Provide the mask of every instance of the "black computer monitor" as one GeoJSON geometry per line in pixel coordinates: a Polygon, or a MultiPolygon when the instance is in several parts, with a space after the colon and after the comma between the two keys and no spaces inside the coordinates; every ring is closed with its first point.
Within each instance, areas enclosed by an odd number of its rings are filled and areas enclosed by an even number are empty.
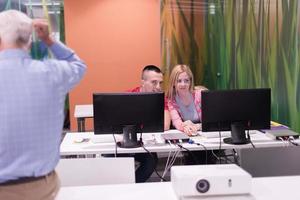
{"type": "Polygon", "coordinates": [[[244,144],[249,143],[249,134],[246,138],[245,130],[270,129],[271,101],[271,89],[267,88],[262,88],[258,89],[245,89],[227,90],[203,91],[201,104],[202,110],[202,131],[231,131],[231,138],[225,138],[223,142],[233,144],[244,144]]]}
{"type": "Polygon", "coordinates": [[[140,146],[140,144],[137,140],[137,133],[158,132],[164,131],[164,93],[160,92],[156,93],[97,93],[93,94],[94,127],[94,134],[104,134],[123,133],[123,141],[118,145],[125,148],[132,148],[140,146]]]}

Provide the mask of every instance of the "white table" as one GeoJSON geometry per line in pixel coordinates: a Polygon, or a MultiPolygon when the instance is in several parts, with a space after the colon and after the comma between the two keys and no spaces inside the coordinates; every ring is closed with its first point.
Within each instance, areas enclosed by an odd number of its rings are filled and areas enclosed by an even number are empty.
{"type": "MultiPolygon", "coordinates": [[[[100,154],[111,154],[115,153],[115,144],[112,135],[96,135],[92,132],[77,132],[75,133],[67,133],[61,144],[60,148],[60,152],[62,156],[71,155],[77,155],[100,154]],[[93,143],[93,138],[96,138],[105,141],[100,143],[93,143]],[[82,142],[77,142],[83,140],[81,139],[86,139],[82,142]]],[[[173,151],[180,148],[174,145],[166,144],[161,140],[161,133],[152,133],[154,134],[145,133],[144,136],[147,136],[148,139],[152,137],[156,137],[156,143],[151,140],[144,140],[145,146],[150,152],[166,152],[173,151]]],[[[276,141],[269,138],[262,133],[258,131],[253,131],[256,133],[251,134],[251,138],[255,147],[259,148],[268,147],[281,147],[287,144],[280,141],[276,141]]],[[[220,142],[219,138],[205,138],[201,136],[193,137],[191,138],[196,142],[202,144],[206,147],[207,150],[214,150],[219,149],[220,142]]],[[[140,147],[138,148],[117,148],[117,153],[143,153],[146,151],[140,147]]],[[[236,145],[226,144],[222,142],[221,145],[221,149],[232,149],[249,148],[253,148],[251,144],[240,145],[236,145]]],[[[192,151],[201,150],[205,150],[202,146],[194,144],[186,143],[182,145],[192,151]]],[[[121,135],[116,135],[117,140],[120,140],[121,135]]],[[[170,132],[169,130],[164,133],[170,132]]],[[[299,140],[296,141],[299,143],[299,140]]]]}
{"type": "MultiPolygon", "coordinates": [[[[178,200],[174,192],[172,187],[171,182],[165,182],[163,183],[157,182],[155,183],[125,184],[115,185],[88,186],[72,187],[65,187],[61,188],[56,200],[96,200],[100,199],[107,200],[115,200],[119,199],[126,200],[155,200],[153,199],[162,200],[178,200]]],[[[285,199],[290,200],[299,200],[300,198],[299,186],[300,180],[300,176],[285,176],[283,177],[253,178],[252,181],[252,190],[251,195],[254,199],[259,200],[281,200],[285,199]]],[[[213,198],[216,199],[224,199],[224,196],[220,196],[219,198],[213,198]]],[[[240,197],[239,200],[244,198],[240,197]]]]}
{"type": "Polygon", "coordinates": [[[84,132],[85,130],[85,118],[92,118],[93,116],[93,105],[91,104],[88,104],[84,105],[77,105],[75,106],[74,117],[78,119],[77,120],[78,132],[84,132]]]}

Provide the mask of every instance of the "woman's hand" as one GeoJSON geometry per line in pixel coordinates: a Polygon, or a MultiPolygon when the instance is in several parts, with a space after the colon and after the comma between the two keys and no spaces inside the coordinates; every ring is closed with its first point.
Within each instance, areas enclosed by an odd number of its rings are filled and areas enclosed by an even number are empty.
{"type": "Polygon", "coordinates": [[[195,134],[195,132],[196,134],[199,129],[200,131],[201,125],[202,124],[194,124],[192,121],[188,120],[184,122],[183,123],[183,129],[184,133],[185,133],[189,136],[191,136],[195,134]]]}
{"type": "Polygon", "coordinates": [[[198,123],[194,125],[196,126],[198,131],[201,131],[202,129],[202,124],[201,123],[198,123]]]}
{"type": "Polygon", "coordinates": [[[183,122],[183,126],[192,125],[194,124],[192,121],[188,120],[183,122]]]}

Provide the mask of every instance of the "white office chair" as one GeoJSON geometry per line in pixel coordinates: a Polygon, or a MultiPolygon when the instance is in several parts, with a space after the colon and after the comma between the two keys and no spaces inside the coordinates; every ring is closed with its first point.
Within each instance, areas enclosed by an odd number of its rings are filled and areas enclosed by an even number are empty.
{"type": "Polygon", "coordinates": [[[64,159],[60,159],[60,160],[56,168],[56,171],[61,181],[61,186],[78,186],[89,185],[112,184],[135,183],[135,177],[134,158],[130,157],[123,158],[94,158],[64,159]]]}

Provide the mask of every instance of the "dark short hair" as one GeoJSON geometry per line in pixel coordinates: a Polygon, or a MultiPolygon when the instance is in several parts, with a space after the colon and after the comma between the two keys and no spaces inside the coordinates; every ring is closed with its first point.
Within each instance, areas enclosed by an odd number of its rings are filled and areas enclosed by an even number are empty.
{"type": "Polygon", "coordinates": [[[141,76],[142,80],[144,78],[143,75],[144,77],[144,72],[149,71],[153,71],[157,73],[162,73],[162,72],[159,67],[158,67],[154,65],[147,65],[143,68],[142,73],[142,78],[141,76]]]}

